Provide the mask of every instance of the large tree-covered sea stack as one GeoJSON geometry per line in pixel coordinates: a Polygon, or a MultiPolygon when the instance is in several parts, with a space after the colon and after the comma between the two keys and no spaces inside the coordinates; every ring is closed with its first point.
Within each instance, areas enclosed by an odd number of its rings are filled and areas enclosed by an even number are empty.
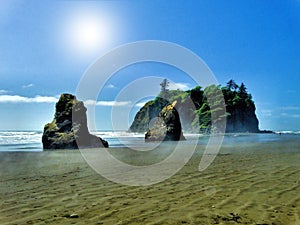
{"type": "Polygon", "coordinates": [[[156,119],[153,126],[145,135],[145,140],[146,142],[151,141],[174,141],[185,140],[185,139],[182,133],[181,125],[179,115],[175,107],[175,106],[177,102],[175,100],[173,103],[168,105],[163,108],[156,119]]]}
{"type": "Polygon", "coordinates": [[[74,95],[68,94],[62,94],[59,100],[56,104],[56,109],[54,118],[52,122],[45,125],[43,134],[42,139],[44,149],[67,149],[90,148],[97,148],[108,147],[108,143],[104,140],[99,137],[90,134],[88,130],[87,123],[86,110],[87,110],[82,101],[78,101],[74,95]]]}
{"type": "Polygon", "coordinates": [[[177,101],[176,109],[178,110],[182,124],[182,129],[187,132],[194,133],[208,133],[215,132],[212,119],[212,112],[220,117],[214,119],[226,120],[226,133],[244,132],[259,133],[259,122],[255,113],[256,108],[254,102],[250,93],[248,93],[244,84],[238,85],[232,80],[229,81],[226,86],[223,87],[219,85],[211,85],[202,89],[202,87],[198,86],[190,90],[183,91],[181,90],[169,90],[166,78],[161,85],[162,86],[161,91],[155,99],[148,102],[142,107],[136,115],[132,124],[129,129],[130,132],[147,132],[150,123],[169,102],[177,101]],[[215,93],[224,95],[225,107],[220,107],[219,98],[215,93]],[[189,100],[193,103],[194,107],[191,107],[189,100]],[[208,96],[212,96],[209,102],[208,100],[208,96]],[[223,108],[226,108],[226,112],[224,112],[223,108]]]}

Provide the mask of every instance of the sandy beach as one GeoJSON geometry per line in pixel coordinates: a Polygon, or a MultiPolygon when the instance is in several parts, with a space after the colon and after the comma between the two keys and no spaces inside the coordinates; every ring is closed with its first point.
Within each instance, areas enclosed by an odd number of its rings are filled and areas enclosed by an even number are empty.
{"type": "MultiPolygon", "coordinates": [[[[202,155],[203,146],[199,146],[192,158],[185,167],[172,177],[158,184],[147,186],[132,187],[114,183],[97,174],[84,160],[79,151],[16,152],[0,152],[0,224],[7,224],[248,224],[289,225],[300,224],[300,143],[266,143],[264,144],[250,144],[236,147],[228,146],[223,147],[213,163],[203,172],[198,171],[199,162],[202,155]]],[[[112,149],[120,155],[123,149],[112,149]]]]}

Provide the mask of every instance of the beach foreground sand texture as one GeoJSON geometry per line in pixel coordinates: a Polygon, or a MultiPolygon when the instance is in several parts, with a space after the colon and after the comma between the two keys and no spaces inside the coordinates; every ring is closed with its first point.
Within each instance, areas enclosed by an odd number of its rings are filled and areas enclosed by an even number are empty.
{"type": "MultiPolygon", "coordinates": [[[[202,152],[201,145],[189,163],[176,175],[165,181],[151,186],[131,187],[110,182],[93,171],[82,157],[79,151],[61,151],[33,153],[23,152],[0,153],[0,224],[262,224],[291,225],[300,224],[300,161],[299,144],[288,146],[290,151],[282,152],[285,148],[284,143],[280,146],[270,143],[240,147],[235,149],[224,147],[211,166],[203,172],[197,171],[202,152]],[[227,153],[231,151],[236,153],[227,153]]],[[[123,149],[113,149],[120,154],[123,149]]]]}

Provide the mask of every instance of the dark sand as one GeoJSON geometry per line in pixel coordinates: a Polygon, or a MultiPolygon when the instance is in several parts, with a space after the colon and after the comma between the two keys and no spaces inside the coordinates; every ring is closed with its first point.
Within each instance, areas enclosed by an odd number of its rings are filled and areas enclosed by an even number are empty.
{"type": "MultiPolygon", "coordinates": [[[[121,185],[108,181],[92,170],[82,157],[79,151],[58,151],[34,153],[0,153],[0,224],[166,224],[274,224],[279,225],[300,224],[300,144],[268,143],[264,144],[250,144],[237,147],[224,147],[211,165],[203,172],[198,172],[198,167],[202,150],[197,151],[185,167],[172,177],[156,185],[135,187],[121,185]],[[76,214],[78,218],[70,218],[70,214],[76,214]]],[[[113,149],[118,155],[122,149],[113,149]]]]}

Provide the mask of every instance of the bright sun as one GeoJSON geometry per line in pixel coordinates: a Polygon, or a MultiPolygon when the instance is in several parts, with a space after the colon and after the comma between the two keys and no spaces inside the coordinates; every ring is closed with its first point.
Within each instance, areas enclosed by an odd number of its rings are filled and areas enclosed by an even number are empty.
{"type": "Polygon", "coordinates": [[[66,36],[65,37],[67,44],[72,52],[76,52],[76,54],[85,55],[89,55],[98,52],[101,48],[105,47],[108,40],[109,33],[107,24],[104,19],[97,14],[93,12],[87,11],[83,12],[79,10],[77,13],[73,13],[69,18],[67,23],[65,26],[65,31],[66,36]]]}

